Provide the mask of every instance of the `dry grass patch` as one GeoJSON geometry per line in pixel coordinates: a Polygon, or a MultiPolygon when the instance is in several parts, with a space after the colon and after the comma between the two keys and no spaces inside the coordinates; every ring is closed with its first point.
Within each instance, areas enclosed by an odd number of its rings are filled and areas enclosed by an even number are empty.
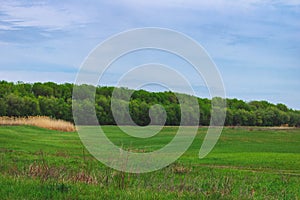
{"type": "Polygon", "coordinates": [[[51,119],[51,118],[44,116],[33,116],[31,117],[0,117],[0,125],[7,125],[11,126],[16,125],[28,125],[35,126],[52,130],[55,130],[68,132],[72,132],[76,130],[75,126],[72,123],[62,120],[51,119]]]}

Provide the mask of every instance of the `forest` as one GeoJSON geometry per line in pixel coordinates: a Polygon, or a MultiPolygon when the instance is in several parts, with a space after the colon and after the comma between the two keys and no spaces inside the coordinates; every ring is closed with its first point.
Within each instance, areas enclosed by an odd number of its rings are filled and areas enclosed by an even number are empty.
{"type": "MultiPolygon", "coordinates": [[[[0,116],[18,117],[35,116],[48,116],[52,118],[74,122],[72,111],[72,94],[74,85],[70,83],[59,84],[51,82],[41,83],[40,82],[32,83],[0,81],[0,116]]],[[[89,109],[94,106],[97,118],[101,125],[112,125],[116,124],[111,109],[111,99],[113,91],[117,91],[120,93],[132,93],[129,103],[129,112],[132,119],[138,125],[144,126],[150,124],[149,108],[154,105],[158,104],[163,106],[166,112],[166,125],[179,125],[181,118],[180,105],[176,95],[172,92],[168,91],[162,92],[150,92],[143,90],[134,91],[126,88],[119,88],[104,86],[95,87],[88,85],[81,85],[83,95],[89,94],[87,91],[95,91],[95,102],[92,106],[90,102],[83,97],[78,101],[80,109],[84,110],[89,109]]],[[[275,104],[265,101],[254,101],[246,102],[242,100],[234,99],[226,99],[227,108],[226,113],[225,125],[230,126],[300,126],[300,111],[292,109],[281,103],[275,104]]],[[[211,110],[212,100],[210,99],[197,97],[200,111],[200,119],[199,124],[204,126],[209,125],[211,114],[211,110]]],[[[119,99],[120,113],[128,104],[122,100],[119,99]]],[[[91,119],[87,116],[82,116],[83,124],[91,124],[91,119]]],[[[199,117],[197,113],[190,109],[190,118],[199,117]]],[[[225,100],[215,96],[213,100],[223,101],[225,100]]],[[[179,94],[189,98],[189,95],[179,94]]],[[[126,120],[123,124],[126,125],[126,120]]]]}

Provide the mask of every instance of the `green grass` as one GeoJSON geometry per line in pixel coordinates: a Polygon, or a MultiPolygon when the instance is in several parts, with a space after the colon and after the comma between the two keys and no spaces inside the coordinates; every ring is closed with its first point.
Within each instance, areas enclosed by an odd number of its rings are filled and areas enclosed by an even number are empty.
{"type": "MultiPolygon", "coordinates": [[[[179,159],[168,167],[154,172],[143,174],[131,174],[116,171],[106,167],[91,156],[83,146],[77,133],[70,133],[47,130],[28,126],[1,126],[0,131],[0,193],[1,199],[300,199],[300,129],[279,130],[236,128],[238,129],[225,128],[217,144],[211,153],[203,159],[198,158],[199,149],[206,132],[207,128],[201,128],[189,150],[179,159]]],[[[117,126],[104,126],[104,130],[107,135],[116,145],[132,149],[143,149],[149,152],[160,148],[172,140],[178,127],[166,127],[156,136],[146,139],[132,138],[121,132],[117,126]]]]}

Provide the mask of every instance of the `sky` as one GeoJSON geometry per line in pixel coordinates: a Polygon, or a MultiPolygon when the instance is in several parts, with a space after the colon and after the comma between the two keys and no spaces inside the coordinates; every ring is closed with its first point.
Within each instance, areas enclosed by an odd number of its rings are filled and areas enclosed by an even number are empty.
{"type": "MultiPolygon", "coordinates": [[[[139,0],[98,1],[88,0],[66,0],[32,1],[26,0],[12,1],[0,0],[0,80],[32,82],[39,82],[53,81],[59,83],[69,82],[74,83],[78,71],[84,60],[97,45],[113,35],[130,29],[148,27],[158,27],[170,29],[183,33],[198,42],[208,53],[220,72],[228,98],[238,98],[246,101],[257,100],[265,100],[275,103],[283,103],[294,109],[300,109],[300,19],[300,0],[251,0],[247,1],[221,0],[210,1],[182,0],[147,1],[139,0]]],[[[126,67],[158,60],[170,65],[176,65],[178,71],[184,74],[192,74],[185,63],[174,57],[161,52],[148,52],[136,52],[136,53],[118,61],[106,75],[103,80],[103,85],[114,85],[122,72],[126,67]]],[[[204,83],[200,81],[198,96],[206,96],[204,83]]],[[[193,85],[199,80],[192,80],[193,85]]]]}

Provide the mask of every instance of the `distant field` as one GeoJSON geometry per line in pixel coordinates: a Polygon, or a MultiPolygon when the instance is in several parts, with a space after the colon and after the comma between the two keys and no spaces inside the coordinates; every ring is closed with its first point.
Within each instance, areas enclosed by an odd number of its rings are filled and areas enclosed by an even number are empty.
{"type": "MultiPolygon", "coordinates": [[[[106,167],[91,156],[83,146],[76,132],[62,132],[27,126],[0,126],[0,193],[1,199],[111,199],[300,199],[300,129],[286,129],[282,130],[254,128],[225,128],[214,150],[204,159],[198,159],[199,149],[206,132],[207,128],[200,128],[196,138],[190,148],[181,158],[171,165],[161,170],[144,174],[130,174],[116,171],[106,167]]],[[[134,139],[122,133],[117,126],[105,126],[104,130],[108,137],[116,144],[125,148],[144,149],[148,151],[161,148],[171,140],[176,132],[177,127],[165,127],[157,136],[146,139],[134,139]]]]}

